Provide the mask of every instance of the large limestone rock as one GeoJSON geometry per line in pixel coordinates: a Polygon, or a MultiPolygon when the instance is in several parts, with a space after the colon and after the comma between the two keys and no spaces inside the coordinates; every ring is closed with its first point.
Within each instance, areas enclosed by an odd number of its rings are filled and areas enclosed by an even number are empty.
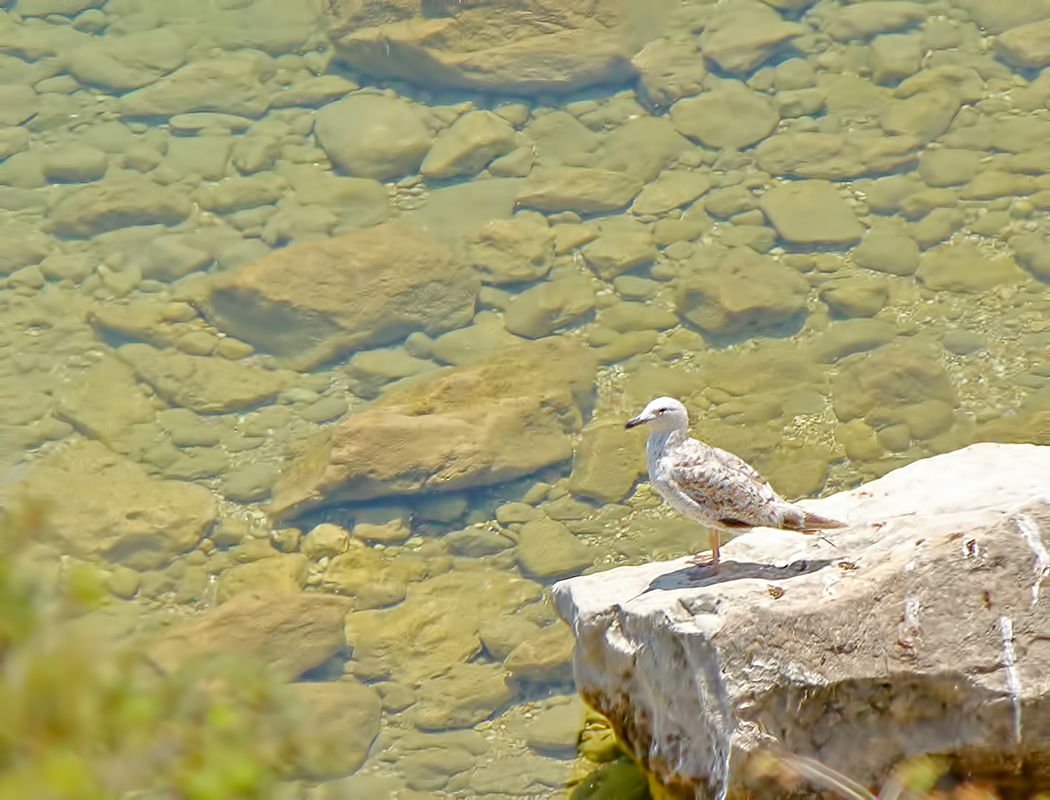
{"type": "Polygon", "coordinates": [[[339,426],[306,448],[278,485],[271,511],[286,516],[319,504],[361,500],[425,491],[449,491],[505,481],[572,457],[572,435],[580,429],[596,369],[591,356],[576,344],[555,339],[508,348],[464,368],[438,373],[438,377],[391,393],[366,410],[349,415],[339,426]]]}
{"type": "Polygon", "coordinates": [[[143,467],[114,453],[98,441],[81,440],[68,444],[37,463],[21,481],[4,488],[0,502],[5,504],[22,501],[37,503],[45,513],[44,541],[53,542],[64,552],[82,558],[95,556],[141,569],[154,569],[165,565],[174,557],[194,547],[216,520],[217,508],[215,497],[204,487],[184,482],[160,480],[151,476],[143,467]]]}
{"type": "Polygon", "coordinates": [[[354,68],[377,75],[396,77],[427,85],[515,92],[570,91],[593,84],[625,81],[634,74],[630,61],[637,48],[628,29],[628,11],[621,0],[528,0],[512,3],[473,2],[457,3],[441,1],[423,5],[424,16],[420,16],[419,0],[335,0],[328,4],[332,38],[338,55],[354,68]]]}
{"type": "Polygon", "coordinates": [[[555,605],[576,634],[575,679],[586,701],[602,712],[640,761],[682,796],[740,789],[748,759],[766,746],[813,758],[869,786],[879,783],[896,763],[922,752],[951,755],[964,775],[993,775],[1003,763],[1050,764],[1050,648],[1045,645],[1045,623],[1050,606],[1045,578],[1050,568],[1050,447],[980,444],[910,465],[866,486],[806,505],[817,512],[845,520],[850,526],[829,536],[835,546],[802,535],[761,529],[742,535],[723,548],[721,573],[691,567],[686,559],[618,569],[564,581],[553,588],[555,605]]]}
{"type": "Polygon", "coordinates": [[[214,324],[239,338],[283,358],[295,367],[309,367],[352,347],[365,349],[404,338],[416,330],[434,333],[466,325],[472,318],[480,282],[469,265],[457,261],[450,250],[424,231],[404,223],[388,223],[332,239],[293,245],[219,276],[207,286],[201,305],[214,324]]]}

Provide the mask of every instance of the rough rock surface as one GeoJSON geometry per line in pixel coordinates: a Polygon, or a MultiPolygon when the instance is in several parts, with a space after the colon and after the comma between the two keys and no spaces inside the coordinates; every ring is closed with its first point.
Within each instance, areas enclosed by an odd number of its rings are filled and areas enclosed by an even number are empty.
{"type": "Polygon", "coordinates": [[[421,117],[410,103],[400,99],[374,95],[354,95],[323,107],[317,114],[316,133],[319,142],[334,163],[351,175],[380,180],[395,178],[417,170],[431,146],[432,138],[421,117]]]}
{"type": "Polygon", "coordinates": [[[770,189],[762,196],[761,207],[781,237],[792,244],[850,244],[860,240],[865,230],[852,209],[832,184],[822,181],[798,181],[780,184],[770,189]]]}
{"type": "Polygon", "coordinates": [[[185,220],[192,210],[192,205],[188,198],[178,192],[165,189],[147,178],[129,172],[116,174],[101,181],[74,187],[60,194],[51,211],[48,228],[57,235],[86,237],[128,226],[148,225],[152,224],[175,225],[185,220]]]}
{"type": "Polygon", "coordinates": [[[214,324],[257,347],[289,360],[295,367],[308,367],[351,347],[367,348],[400,339],[417,330],[434,333],[466,325],[472,318],[480,282],[468,264],[458,262],[449,249],[421,229],[401,223],[389,223],[331,239],[290,246],[218,277],[207,288],[203,308],[214,324]]]}
{"type": "Polygon", "coordinates": [[[199,618],[164,631],[150,646],[150,657],[164,670],[174,670],[194,659],[210,655],[231,655],[250,656],[260,659],[282,677],[292,679],[325,661],[345,646],[344,619],[353,604],[351,599],[316,593],[289,593],[251,592],[240,595],[199,618]]]}
{"type": "Polygon", "coordinates": [[[452,370],[388,395],[367,410],[349,415],[339,426],[307,447],[277,486],[271,511],[284,516],[323,503],[354,501],[421,491],[447,491],[506,481],[572,456],[572,435],[581,428],[596,367],[590,355],[578,346],[558,339],[510,348],[463,368],[452,370]]]}
{"type": "Polygon", "coordinates": [[[293,383],[297,376],[289,370],[269,370],[245,364],[233,363],[220,357],[201,356],[156,349],[146,344],[132,343],[120,347],[117,355],[133,368],[140,379],[150,384],[160,396],[172,404],[201,412],[223,412],[247,408],[271,398],[293,383]]]}
{"type": "Polygon", "coordinates": [[[699,45],[704,57],[722,70],[731,74],[747,74],[756,68],[785,43],[807,31],[804,25],[786,21],[768,5],[750,0],[737,0],[719,5],[718,11],[700,36],[699,45]]]}
{"type": "Polygon", "coordinates": [[[804,309],[809,290],[808,283],[798,273],[768,257],[760,255],[749,248],[742,247],[734,249],[713,268],[705,269],[701,259],[693,259],[697,266],[684,276],[677,293],[677,306],[679,314],[703,330],[730,333],[751,325],[760,327],[783,322],[804,309]]]}
{"type": "Polygon", "coordinates": [[[517,198],[516,206],[534,208],[548,213],[569,210],[585,214],[608,212],[627,206],[643,188],[643,181],[631,175],[609,170],[585,168],[564,167],[536,171],[530,176],[517,198]]]}
{"type": "Polygon", "coordinates": [[[1050,746],[1050,648],[1046,647],[1044,623],[1050,604],[1044,580],[1050,570],[1050,447],[979,444],[912,464],[860,488],[807,504],[813,511],[847,521],[849,527],[831,535],[834,547],[812,537],[762,529],[742,535],[723,548],[721,574],[691,567],[686,559],[619,569],[564,581],[552,589],[556,607],[576,632],[575,678],[585,700],[606,715],[636,756],[669,787],[719,796],[727,781],[738,788],[748,757],[767,745],[815,759],[867,785],[876,784],[899,761],[923,751],[954,755],[965,773],[989,774],[1005,763],[1026,763],[1045,775],[1050,746]]]}
{"type": "Polygon", "coordinates": [[[194,547],[215,521],[217,510],[215,498],[206,488],[189,483],[159,480],[149,475],[143,467],[112,452],[103,444],[93,441],[75,441],[58,450],[36,464],[23,480],[5,488],[4,502],[20,499],[40,503],[47,515],[43,538],[58,543],[63,551],[81,557],[98,556],[140,569],[156,569],[168,563],[173,557],[194,547]]]}
{"type": "Polygon", "coordinates": [[[299,723],[299,738],[302,748],[299,754],[299,772],[316,779],[349,774],[357,770],[364,762],[380,730],[381,702],[374,689],[352,680],[342,680],[335,682],[309,682],[292,684],[291,694],[304,704],[307,712],[299,723]]]}
{"type": "Polygon", "coordinates": [[[261,116],[269,107],[269,90],[262,82],[272,74],[272,62],[266,55],[257,51],[244,50],[215,58],[190,63],[154,83],[128,93],[121,98],[120,109],[125,116],[138,117],[168,116],[193,112],[211,112],[230,113],[253,117],[261,116]]]}
{"type": "Polygon", "coordinates": [[[518,93],[546,91],[571,91],[591,84],[624,81],[634,75],[630,60],[635,51],[624,25],[627,20],[624,4],[616,0],[526,0],[512,4],[499,2],[431,3],[431,13],[421,17],[419,0],[336,0],[328,5],[332,39],[341,58],[356,69],[375,74],[401,78],[433,86],[494,90],[518,93]]]}

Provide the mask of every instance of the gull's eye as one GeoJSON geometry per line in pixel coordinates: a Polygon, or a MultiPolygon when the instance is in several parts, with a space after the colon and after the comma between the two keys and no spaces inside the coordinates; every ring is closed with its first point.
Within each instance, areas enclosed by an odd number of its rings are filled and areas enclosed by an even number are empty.
{"type": "Polygon", "coordinates": [[[656,414],[661,414],[665,413],[670,409],[664,408],[660,408],[656,410],[656,414]]]}

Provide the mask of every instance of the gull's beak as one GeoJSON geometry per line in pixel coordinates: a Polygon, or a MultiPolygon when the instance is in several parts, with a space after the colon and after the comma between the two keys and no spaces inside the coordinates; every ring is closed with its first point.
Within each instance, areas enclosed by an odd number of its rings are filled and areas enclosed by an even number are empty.
{"type": "Polygon", "coordinates": [[[625,425],[625,429],[630,429],[647,423],[649,420],[640,415],[635,417],[628,420],[625,425]]]}

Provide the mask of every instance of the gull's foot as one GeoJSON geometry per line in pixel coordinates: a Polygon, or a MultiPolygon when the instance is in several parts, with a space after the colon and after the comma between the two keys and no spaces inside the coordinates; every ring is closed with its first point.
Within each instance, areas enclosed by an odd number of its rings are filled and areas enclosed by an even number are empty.
{"type": "Polygon", "coordinates": [[[712,573],[718,573],[720,563],[713,553],[709,552],[692,555],[686,562],[694,567],[710,567],[712,573]]]}

